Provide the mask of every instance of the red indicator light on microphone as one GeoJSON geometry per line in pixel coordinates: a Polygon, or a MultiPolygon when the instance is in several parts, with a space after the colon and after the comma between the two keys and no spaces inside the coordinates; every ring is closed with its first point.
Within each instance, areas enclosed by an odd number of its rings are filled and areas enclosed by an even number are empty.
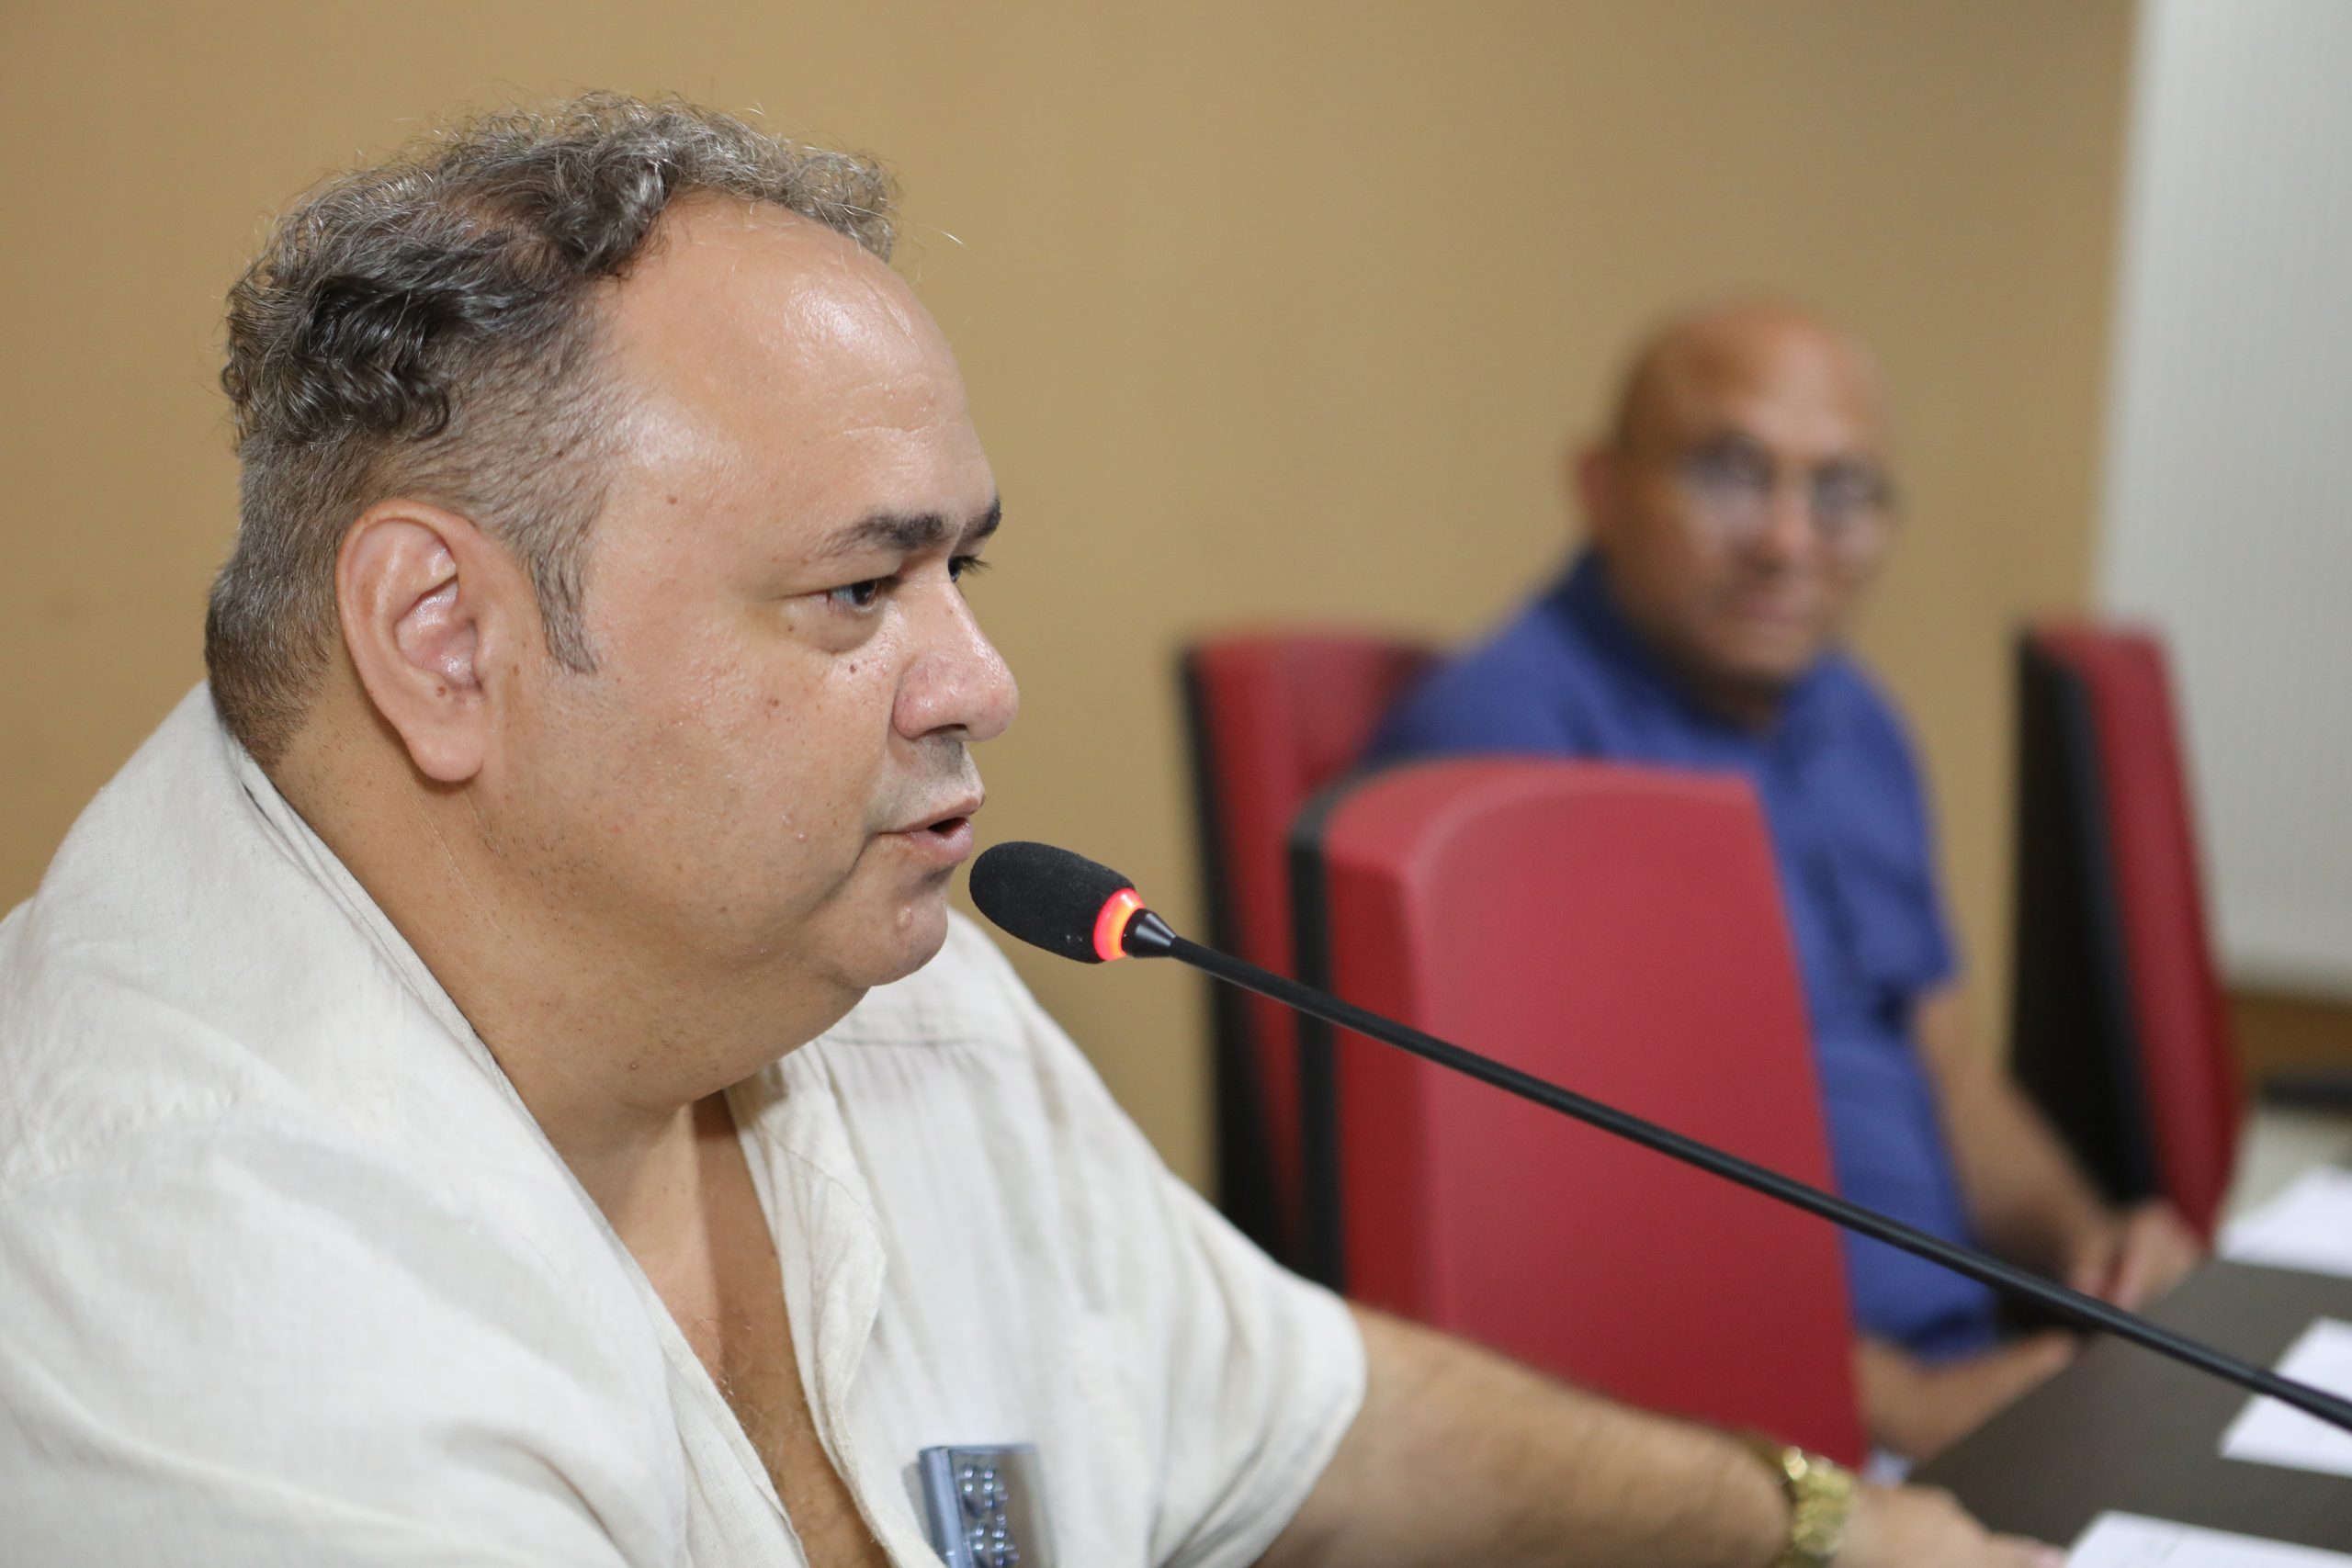
{"type": "Polygon", "coordinates": [[[1146,908],[1135,888],[1127,887],[1115,892],[1102,907],[1093,927],[1092,942],[1097,956],[1105,963],[1125,957],[1125,938],[1128,926],[1146,908]]]}

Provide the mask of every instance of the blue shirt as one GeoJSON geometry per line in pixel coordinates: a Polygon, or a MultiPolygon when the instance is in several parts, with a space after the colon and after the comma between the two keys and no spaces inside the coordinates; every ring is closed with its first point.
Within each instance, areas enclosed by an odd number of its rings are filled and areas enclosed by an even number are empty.
{"type": "MultiPolygon", "coordinates": [[[[1634,633],[1613,603],[1602,562],[1588,552],[1560,583],[1488,640],[1427,676],[1389,716],[1366,757],[1376,763],[1433,754],[1504,753],[1585,757],[1736,773],[1753,784],[1770,831],[1811,1021],[1837,1184],[1847,1196],[1950,1240],[1973,1240],[1932,1089],[1912,1032],[1917,999],[1952,979],[1957,966],[1935,873],[1925,794],[1905,733],[1888,702],[1846,655],[1827,654],[1794,683],[1768,728],[1742,728],[1698,705],[1634,633]]],[[[1892,1247],[1847,1234],[1845,1243],[1855,1315],[1862,1332],[1939,1359],[1984,1348],[1995,1336],[1995,1300],[1989,1289],[1892,1247]]]]}

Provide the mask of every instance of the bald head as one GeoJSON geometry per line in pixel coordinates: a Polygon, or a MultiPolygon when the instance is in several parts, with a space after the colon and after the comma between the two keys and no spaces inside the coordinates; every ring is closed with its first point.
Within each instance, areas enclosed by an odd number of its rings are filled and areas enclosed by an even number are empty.
{"type": "Polygon", "coordinates": [[[1856,595],[1873,571],[1886,538],[1892,496],[1885,471],[1883,400],[1868,352],[1844,330],[1796,307],[1776,301],[1744,301],[1706,307],[1672,320],[1640,346],[1626,375],[1606,438],[1581,457],[1577,479],[1593,543],[1604,558],[1619,608],[1702,703],[1741,722],[1769,721],[1782,697],[1843,629],[1856,595]]]}
{"type": "Polygon", "coordinates": [[[1771,382],[1855,411],[1866,418],[1873,441],[1883,435],[1884,411],[1874,366],[1866,347],[1844,329],[1798,306],[1776,300],[1747,300],[1706,306],[1671,318],[1639,345],[1621,384],[1608,438],[1620,448],[1678,438],[1724,398],[1771,382]]]}

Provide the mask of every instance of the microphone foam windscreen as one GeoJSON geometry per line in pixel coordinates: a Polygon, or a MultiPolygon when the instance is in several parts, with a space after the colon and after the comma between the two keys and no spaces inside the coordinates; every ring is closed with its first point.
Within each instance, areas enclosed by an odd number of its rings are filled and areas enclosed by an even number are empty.
{"type": "Polygon", "coordinates": [[[1094,925],[1107,901],[1134,884],[1118,873],[1069,851],[1035,841],[1012,841],[990,847],[973,863],[969,886],[974,903],[985,916],[1009,934],[1059,955],[1087,963],[1102,962],[1093,944],[1094,925]]]}

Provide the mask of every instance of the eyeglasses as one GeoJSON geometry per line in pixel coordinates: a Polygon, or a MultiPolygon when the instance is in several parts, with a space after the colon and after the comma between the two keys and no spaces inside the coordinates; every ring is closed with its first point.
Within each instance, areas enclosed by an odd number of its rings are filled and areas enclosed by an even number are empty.
{"type": "MultiPolygon", "coordinates": [[[[1770,451],[1746,437],[1727,436],[1696,446],[1675,462],[1673,472],[1697,513],[1726,542],[1744,545],[1761,538],[1768,529],[1783,479],[1781,465],[1770,451]]],[[[1895,506],[1892,482],[1878,467],[1861,459],[1838,458],[1787,475],[1803,486],[1811,527],[1826,550],[1848,563],[1868,559],[1885,545],[1895,506]]]]}

